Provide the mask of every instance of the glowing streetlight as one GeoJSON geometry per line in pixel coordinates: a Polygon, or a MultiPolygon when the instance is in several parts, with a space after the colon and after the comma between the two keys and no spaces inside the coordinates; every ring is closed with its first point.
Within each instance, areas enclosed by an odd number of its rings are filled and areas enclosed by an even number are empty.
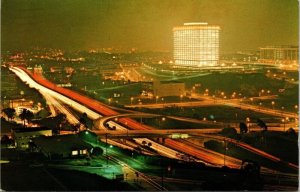
{"type": "Polygon", "coordinates": [[[181,93],[180,98],[180,99],[182,103],[183,96],[181,93]]]}
{"type": "Polygon", "coordinates": [[[246,119],[246,122],[250,123],[248,122],[250,122],[250,118],[248,116],[246,119]]]}
{"type": "Polygon", "coordinates": [[[131,106],[134,99],[133,97],[130,98],[131,102],[131,106]]]}
{"type": "Polygon", "coordinates": [[[110,98],[108,98],[109,105],[110,104],[111,104],[112,99],[110,98]]]}
{"type": "Polygon", "coordinates": [[[262,96],[265,91],[264,89],[263,89],[259,91],[259,97],[262,96]]]}
{"type": "Polygon", "coordinates": [[[159,98],[159,96],[156,96],[156,104],[159,98]]]}
{"type": "Polygon", "coordinates": [[[271,103],[272,105],[273,111],[274,109],[275,102],[273,101],[271,103]]]}
{"type": "Polygon", "coordinates": [[[285,130],[285,119],[284,118],[281,120],[284,125],[284,132],[285,130]]]}
{"type": "Polygon", "coordinates": [[[259,102],[259,111],[261,107],[262,106],[262,102],[259,102]]]}
{"type": "Polygon", "coordinates": [[[158,119],[158,123],[159,125],[158,124],[160,130],[162,127],[163,122],[165,122],[166,118],[164,117],[160,118],[162,119],[158,119]]]}
{"type": "Polygon", "coordinates": [[[209,91],[209,89],[205,89],[205,94],[208,95],[209,91]]]}
{"type": "Polygon", "coordinates": [[[250,131],[250,117],[246,117],[246,122],[248,127],[249,133],[250,131]]]}

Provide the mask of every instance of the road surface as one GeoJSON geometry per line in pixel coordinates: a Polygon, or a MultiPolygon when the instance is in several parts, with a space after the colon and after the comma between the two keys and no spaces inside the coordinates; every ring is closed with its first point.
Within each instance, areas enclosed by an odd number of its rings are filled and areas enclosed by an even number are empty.
{"type": "MultiPolygon", "coordinates": [[[[82,108],[82,105],[87,107],[93,115],[87,114],[90,116],[96,116],[92,119],[96,119],[104,115],[105,116],[117,115],[118,113],[107,107],[98,101],[92,99],[79,94],[75,92],[61,87],[57,87],[52,83],[44,79],[40,76],[35,74],[30,74],[31,76],[26,73],[22,70],[15,67],[11,69],[24,81],[30,81],[36,84],[36,86],[40,87],[36,89],[45,89],[49,94],[49,92],[54,96],[59,98],[65,102],[70,102],[72,107],[76,108],[74,109],[82,108]],[[30,78],[32,77],[35,81],[30,78]]],[[[166,139],[165,142],[166,149],[160,150],[158,151],[165,153],[169,153],[170,149],[169,148],[175,149],[177,151],[182,151],[185,153],[200,159],[210,164],[218,165],[222,165],[223,159],[215,155],[209,155],[202,150],[196,149],[192,147],[181,142],[176,141],[171,139],[166,139]],[[165,150],[168,149],[168,151],[165,150]]],[[[132,129],[139,130],[149,130],[153,129],[152,127],[145,125],[139,123],[131,119],[127,118],[120,118],[118,122],[132,129]]],[[[241,164],[230,164],[229,167],[239,168],[241,164]]],[[[118,124],[117,128],[121,128],[126,129],[126,128],[118,124]]],[[[154,142],[149,140],[145,142],[154,142]]],[[[158,146],[153,147],[160,147],[158,143],[158,146]]]]}

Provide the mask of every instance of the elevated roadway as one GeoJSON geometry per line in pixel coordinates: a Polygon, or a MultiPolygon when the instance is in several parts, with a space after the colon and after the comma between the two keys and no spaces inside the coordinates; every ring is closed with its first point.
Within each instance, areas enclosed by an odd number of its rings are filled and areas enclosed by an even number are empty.
{"type": "MultiPolygon", "coordinates": [[[[117,115],[119,112],[114,111],[106,106],[100,102],[92,99],[70,90],[64,88],[58,87],[54,84],[46,80],[40,76],[36,74],[32,74],[24,69],[22,70],[18,68],[13,68],[14,72],[23,80],[28,82],[29,81],[34,81],[40,89],[44,89],[60,98],[62,101],[67,100],[75,101],[78,103],[87,107],[88,109],[93,111],[94,113],[89,116],[95,115],[94,119],[99,118],[99,112],[103,116],[108,116],[117,115]],[[25,75],[23,70],[27,73],[25,75]],[[62,100],[62,95],[64,96],[62,100]]],[[[211,154],[207,154],[207,152],[195,148],[180,142],[176,141],[172,139],[165,139],[165,146],[179,151],[183,151],[183,152],[200,159],[211,164],[216,165],[223,165],[223,158],[219,158],[218,156],[211,154]]],[[[139,123],[129,118],[120,118],[118,123],[125,124],[132,129],[139,130],[149,130],[153,129],[152,127],[145,125],[139,123]]],[[[235,168],[240,168],[240,162],[230,161],[227,166],[235,168]]],[[[121,128],[122,126],[117,125],[121,128]]]]}
{"type": "MultiPolygon", "coordinates": [[[[282,110],[276,110],[259,106],[247,104],[240,102],[240,99],[225,99],[215,98],[208,96],[203,96],[198,94],[194,94],[193,93],[192,98],[199,99],[202,101],[181,102],[167,103],[144,104],[131,105],[127,105],[124,107],[129,108],[145,108],[154,109],[158,108],[175,107],[194,107],[215,106],[220,106],[220,105],[233,107],[245,110],[250,110],[255,111],[257,112],[271,115],[281,117],[298,118],[298,114],[296,113],[287,112],[282,110]]],[[[259,99],[273,98],[275,96],[265,96],[261,97],[253,97],[259,99]]]]}
{"type": "MultiPolygon", "coordinates": [[[[222,136],[207,134],[206,129],[178,129],[174,130],[142,130],[112,131],[94,131],[95,133],[101,137],[106,136],[114,138],[124,138],[137,137],[156,138],[163,137],[167,138],[171,138],[176,135],[177,140],[178,139],[190,137],[199,137],[208,139],[212,139],[226,142],[235,144],[236,145],[249,151],[266,158],[271,160],[275,162],[279,162],[282,160],[281,159],[251,146],[247,144],[234,139],[229,138],[222,136]]],[[[298,170],[299,166],[288,162],[288,166],[292,167],[294,169],[298,170]]],[[[216,131],[220,131],[219,128],[218,130],[214,130],[216,131]]],[[[182,140],[181,143],[185,143],[182,140]]],[[[190,146],[190,143],[186,145],[190,146]]]]}

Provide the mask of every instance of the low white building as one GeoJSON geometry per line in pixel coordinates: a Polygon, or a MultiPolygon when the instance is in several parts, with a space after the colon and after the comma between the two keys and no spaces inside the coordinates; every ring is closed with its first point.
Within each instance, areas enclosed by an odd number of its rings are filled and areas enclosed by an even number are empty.
{"type": "Polygon", "coordinates": [[[162,97],[171,96],[185,96],[185,83],[176,81],[155,81],[153,84],[153,90],[154,96],[162,97]]]}

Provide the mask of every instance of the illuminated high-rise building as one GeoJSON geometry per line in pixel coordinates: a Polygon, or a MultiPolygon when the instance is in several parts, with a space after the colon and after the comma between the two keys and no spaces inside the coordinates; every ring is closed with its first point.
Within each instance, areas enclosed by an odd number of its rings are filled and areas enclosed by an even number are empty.
{"type": "Polygon", "coordinates": [[[180,67],[203,67],[216,66],[219,61],[219,40],[220,26],[210,25],[206,23],[184,23],[184,25],[175,27],[173,29],[174,50],[173,51],[174,56],[175,66],[180,67]]]}

